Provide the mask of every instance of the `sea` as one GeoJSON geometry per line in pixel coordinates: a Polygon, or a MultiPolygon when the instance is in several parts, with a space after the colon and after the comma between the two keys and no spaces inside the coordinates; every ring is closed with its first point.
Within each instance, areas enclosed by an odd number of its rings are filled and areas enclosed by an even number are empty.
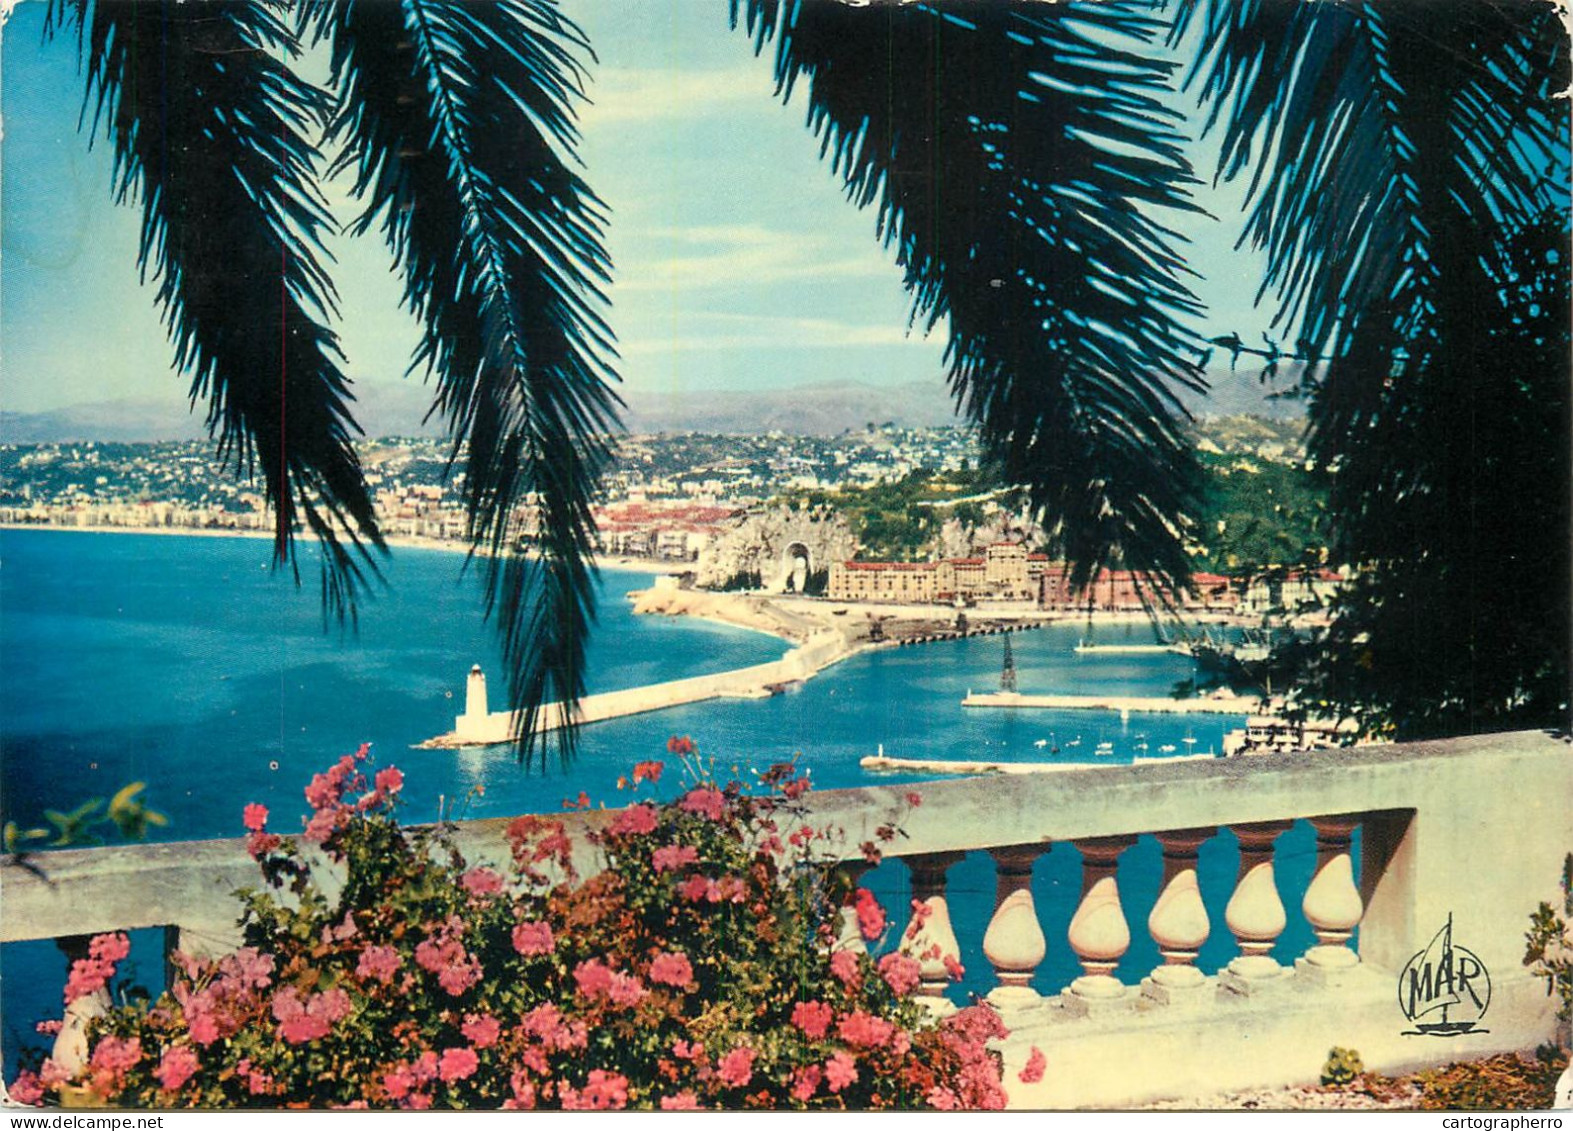
{"type": "MultiPolygon", "coordinates": [[[[301,583],[272,565],[270,542],[251,538],[0,529],[0,809],[23,826],[142,781],[146,803],[169,818],[151,839],[186,840],[241,835],[241,807],[259,801],[273,813],[271,827],[286,831],[306,809],[302,789],[313,773],[368,741],[378,765],[396,764],[406,772],[406,820],[551,812],[581,792],[610,806],[621,804],[615,782],[638,761],[664,757],[668,736],[689,735],[720,777],[744,780],[771,763],[796,759],[817,789],[929,780],[935,775],[874,774],[858,765],[864,756],[1116,764],[1142,757],[1214,752],[1239,717],[962,708],[966,693],[999,688],[1004,638],[987,635],[859,654],[776,697],[694,704],[586,726],[574,762],[520,765],[511,749],[419,750],[417,743],[452,729],[472,663],[488,672],[495,711],[504,684],[494,629],[483,617],[480,580],[461,552],[396,548],[383,566],[383,583],[350,627],[323,622],[311,546],[302,549],[301,583]]],[[[606,691],[765,662],[789,647],[777,637],[697,619],[633,615],[628,594],[653,583],[652,574],[606,569],[601,576],[598,621],[590,648],[589,691],[606,691]]],[[[1150,642],[1150,626],[1063,623],[1010,636],[1021,691],[1162,696],[1195,674],[1185,655],[1076,652],[1077,643],[1150,642]]],[[[39,1047],[34,1022],[59,1015],[65,960],[50,942],[0,946],[0,1033],[8,1066],[22,1047],[39,1047]]],[[[1050,950],[1034,985],[1055,993],[1081,972],[1063,939],[1080,890],[1079,857],[1070,845],[1057,843],[1034,866],[1034,891],[1050,950]]],[[[968,974],[958,993],[986,992],[992,977],[980,943],[994,895],[992,861],[977,851],[949,872],[951,902],[968,974]]],[[[1158,844],[1147,835],[1121,857],[1119,880],[1133,943],[1116,974],[1132,984],[1161,960],[1142,926],[1156,898],[1161,866],[1158,844]]],[[[1236,953],[1222,919],[1239,856],[1226,830],[1203,846],[1198,876],[1215,928],[1197,963],[1211,973],[1236,953]]],[[[1313,941],[1296,909],[1314,865],[1314,834],[1303,821],[1280,841],[1276,871],[1291,920],[1275,954],[1288,963],[1313,941]]],[[[910,898],[906,868],[888,861],[864,880],[901,923],[910,898]]],[[[138,932],[132,958],[139,981],[157,987],[157,932],[138,932]]]]}

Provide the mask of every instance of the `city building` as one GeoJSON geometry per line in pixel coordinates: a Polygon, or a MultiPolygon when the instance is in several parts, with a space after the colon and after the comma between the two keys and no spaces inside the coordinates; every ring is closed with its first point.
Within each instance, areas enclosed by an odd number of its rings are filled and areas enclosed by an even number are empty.
{"type": "Polygon", "coordinates": [[[830,566],[826,594],[830,599],[852,601],[887,601],[903,603],[968,603],[983,600],[1031,601],[1037,598],[1048,563],[1047,555],[1029,552],[1023,543],[1006,541],[988,546],[982,557],[948,559],[927,563],[834,561],[830,566]]]}

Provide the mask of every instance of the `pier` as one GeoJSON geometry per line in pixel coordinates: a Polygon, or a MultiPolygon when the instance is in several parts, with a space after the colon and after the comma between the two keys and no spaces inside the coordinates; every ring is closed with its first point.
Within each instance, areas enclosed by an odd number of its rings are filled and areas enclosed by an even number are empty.
{"type": "MultiPolygon", "coordinates": [[[[579,703],[574,720],[581,725],[703,701],[726,698],[764,698],[780,692],[785,686],[804,680],[855,652],[838,632],[824,631],[813,634],[804,644],[787,652],[781,659],[726,672],[693,677],[585,696],[579,703]]],[[[421,748],[459,748],[500,744],[512,741],[516,732],[516,711],[488,711],[485,677],[478,665],[472,668],[467,680],[465,713],[456,717],[454,730],[419,744],[421,748]]],[[[545,704],[537,720],[536,733],[545,733],[565,726],[570,716],[562,703],[545,704]]]]}
{"type": "Polygon", "coordinates": [[[1213,760],[1213,754],[1196,754],[1159,758],[1138,758],[1131,763],[1057,762],[1025,762],[898,758],[880,755],[862,757],[859,765],[866,770],[884,772],[917,773],[936,773],[966,775],[995,774],[1033,774],[1100,770],[1134,765],[1151,766],[1191,760],[1213,760]]]}
{"type": "Polygon", "coordinates": [[[1136,713],[1249,715],[1259,712],[1260,702],[1257,698],[1229,695],[1182,699],[1163,697],[1148,697],[1042,694],[1024,694],[1012,692],[970,693],[962,700],[963,707],[1099,710],[1136,713]]]}

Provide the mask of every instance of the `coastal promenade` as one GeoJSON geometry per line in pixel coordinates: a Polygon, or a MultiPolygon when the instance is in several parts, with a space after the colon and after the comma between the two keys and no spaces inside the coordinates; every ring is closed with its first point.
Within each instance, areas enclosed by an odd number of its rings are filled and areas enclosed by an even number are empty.
{"type": "Polygon", "coordinates": [[[963,707],[1098,710],[1138,713],[1182,714],[1253,714],[1260,710],[1261,704],[1259,698],[1230,695],[1214,695],[1192,698],[1111,696],[1101,695],[1027,694],[1011,692],[969,693],[962,701],[963,707]]]}

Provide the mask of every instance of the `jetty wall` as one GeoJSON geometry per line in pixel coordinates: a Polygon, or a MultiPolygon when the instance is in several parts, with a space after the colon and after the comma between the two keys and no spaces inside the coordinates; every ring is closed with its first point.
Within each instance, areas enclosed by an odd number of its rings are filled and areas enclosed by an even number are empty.
{"type": "MultiPolygon", "coordinates": [[[[576,721],[585,724],[719,698],[760,698],[770,695],[782,685],[805,679],[854,652],[839,632],[824,631],[813,634],[804,644],[787,652],[781,659],[721,673],[715,673],[586,696],[580,702],[576,721]]],[[[428,747],[455,747],[489,745],[510,742],[515,732],[516,712],[471,712],[456,717],[454,730],[421,744],[428,747]]],[[[536,725],[538,734],[564,727],[569,717],[563,703],[546,704],[536,725]]]]}
{"type": "Polygon", "coordinates": [[[1152,697],[1046,694],[1025,694],[1010,692],[970,693],[961,702],[965,707],[1061,709],[1082,709],[1149,713],[1238,715],[1259,713],[1261,707],[1260,700],[1254,697],[1218,696],[1184,699],[1152,697]]]}

